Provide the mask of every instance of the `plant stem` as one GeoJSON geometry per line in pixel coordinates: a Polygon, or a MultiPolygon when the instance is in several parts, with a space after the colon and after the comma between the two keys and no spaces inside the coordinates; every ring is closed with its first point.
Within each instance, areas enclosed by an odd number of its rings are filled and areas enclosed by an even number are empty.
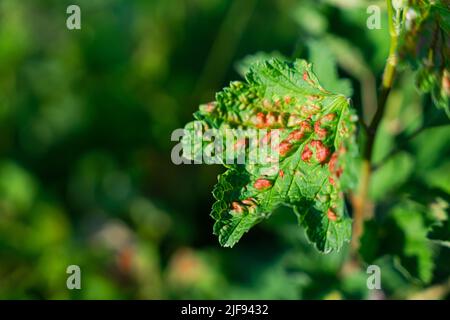
{"type": "Polygon", "coordinates": [[[354,218],[352,241],[351,245],[352,255],[356,257],[360,242],[360,238],[363,233],[364,223],[365,218],[371,215],[367,213],[368,197],[368,193],[372,170],[372,159],[373,149],[377,131],[385,112],[387,100],[393,84],[398,60],[398,31],[397,27],[394,23],[394,11],[392,5],[391,0],[386,0],[387,4],[388,12],[390,40],[390,46],[389,53],[383,74],[381,88],[380,88],[376,112],[367,130],[367,137],[363,154],[363,159],[361,168],[359,188],[353,201],[354,211],[354,218]]]}

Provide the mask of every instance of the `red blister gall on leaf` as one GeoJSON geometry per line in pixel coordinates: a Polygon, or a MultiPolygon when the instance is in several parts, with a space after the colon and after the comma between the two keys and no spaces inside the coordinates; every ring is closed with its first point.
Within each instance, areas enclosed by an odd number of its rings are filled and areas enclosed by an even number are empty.
{"type": "Polygon", "coordinates": [[[284,156],[289,153],[289,152],[292,148],[292,144],[290,142],[286,141],[282,141],[279,146],[279,148],[278,150],[280,155],[283,156],[284,156]]]}
{"type": "Polygon", "coordinates": [[[321,163],[327,162],[325,161],[327,160],[329,153],[329,149],[326,147],[318,147],[316,150],[316,159],[321,163]]]}
{"type": "Polygon", "coordinates": [[[302,153],[301,158],[303,161],[308,162],[311,158],[313,154],[313,153],[310,149],[308,145],[306,145],[302,153]]]}
{"type": "Polygon", "coordinates": [[[335,173],[336,169],[336,166],[338,158],[338,153],[336,152],[334,152],[331,157],[328,166],[329,164],[329,170],[331,173],[335,173]]]}
{"type": "Polygon", "coordinates": [[[304,81],[308,81],[309,80],[308,73],[305,71],[303,74],[303,79],[304,81]]]}
{"type": "Polygon", "coordinates": [[[331,209],[328,209],[327,214],[328,219],[332,221],[336,221],[337,220],[337,216],[335,212],[331,209]]]}
{"type": "Polygon", "coordinates": [[[312,129],[311,128],[310,124],[306,121],[302,121],[300,124],[300,129],[297,129],[291,132],[288,136],[287,140],[290,141],[300,141],[306,135],[304,134],[308,132],[312,129]]]}
{"type": "Polygon", "coordinates": [[[292,97],[288,96],[285,96],[284,100],[286,104],[290,104],[292,101],[293,100],[292,97]]]}
{"type": "Polygon", "coordinates": [[[321,122],[319,119],[314,125],[314,130],[317,135],[319,138],[320,139],[325,139],[326,135],[327,135],[327,130],[322,128],[321,127],[321,122]]]}
{"type": "Polygon", "coordinates": [[[272,185],[271,181],[263,178],[259,178],[261,179],[257,179],[254,184],[254,187],[259,190],[263,190],[268,188],[272,186],[272,185]]]}
{"type": "Polygon", "coordinates": [[[210,113],[211,113],[215,110],[216,106],[217,105],[213,102],[209,103],[206,106],[206,111],[210,113]]]}
{"type": "Polygon", "coordinates": [[[310,143],[311,147],[315,148],[315,154],[316,158],[319,163],[324,163],[328,158],[330,152],[329,150],[321,141],[317,140],[314,140],[310,143]]]}
{"type": "MultiPolygon", "coordinates": [[[[221,245],[231,247],[251,228],[264,219],[268,218],[277,207],[287,205],[293,208],[309,239],[321,251],[327,253],[333,250],[339,250],[350,237],[351,228],[350,219],[346,213],[343,196],[346,186],[342,181],[350,181],[351,177],[342,180],[338,178],[343,164],[348,162],[355,153],[350,151],[341,161],[341,154],[338,148],[343,145],[354,147],[354,117],[348,100],[345,96],[327,91],[320,86],[320,82],[314,74],[311,65],[299,59],[292,64],[273,59],[254,64],[247,75],[244,82],[233,82],[216,96],[216,106],[214,112],[208,112],[202,107],[195,115],[197,120],[224,135],[227,129],[245,130],[269,129],[267,133],[258,132],[257,147],[262,147],[264,153],[258,154],[258,162],[249,162],[232,164],[226,163],[227,170],[219,176],[213,194],[216,200],[211,215],[215,219],[214,232],[219,238],[221,245]],[[265,153],[267,145],[270,152],[275,151],[269,155],[265,153]],[[271,131],[277,131],[276,140],[271,131]],[[325,218],[319,220],[320,214],[325,218]]],[[[185,143],[190,147],[194,141],[186,139],[185,143]]],[[[253,148],[245,148],[244,152],[249,155],[253,148]]],[[[193,130],[191,124],[188,129],[193,130]]],[[[201,149],[201,145],[195,147],[201,149]]]]}
{"type": "Polygon", "coordinates": [[[294,131],[290,133],[287,139],[290,141],[297,141],[301,140],[304,136],[304,134],[303,130],[299,129],[298,130],[294,130],[294,131]]]}
{"type": "Polygon", "coordinates": [[[308,97],[307,95],[307,99],[310,101],[314,101],[322,99],[321,98],[321,96],[317,95],[309,95],[308,97]]]}
{"type": "Polygon", "coordinates": [[[248,198],[243,200],[242,199],[242,203],[248,206],[251,206],[252,207],[256,205],[255,200],[254,198],[248,198]]]}
{"type": "Polygon", "coordinates": [[[310,117],[320,112],[321,111],[321,107],[317,105],[311,104],[313,105],[304,105],[301,109],[301,115],[304,117],[310,117]]]}
{"type": "Polygon", "coordinates": [[[259,143],[260,146],[266,146],[270,143],[276,143],[278,140],[282,131],[282,129],[278,129],[274,130],[268,130],[263,136],[260,140],[259,143]]]}
{"type": "Polygon", "coordinates": [[[258,112],[256,116],[256,126],[259,128],[264,128],[266,125],[266,117],[264,113],[262,112],[258,112]]]}
{"type": "Polygon", "coordinates": [[[330,173],[338,178],[342,175],[343,171],[343,168],[341,167],[337,168],[337,163],[339,155],[345,153],[345,148],[341,147],[339,150],[339,152],[334,152],[331,157],[328,164],[330,173]]]}
{"type": "Polygon", "coordinates": [[[290,127],[296,126],[300,124],[302,120],[302,118],[297,114],[289,114],[289,116],[287,120],[287,126],[290,127]]]}
{"type": "Polygon", "coordinates": [[[237,213],[241,213],[243,212],[243,208],[242,207],[239,203],[239,202],[234,201],[231,206],[233,211],[237,213]]]}
{"type": "Polygon", "coordinates": [[[301,124],[301,128],[303,132],[307,132],[311,131],[311,125],[308,121],[304,120],[306,121],[302,121],[301,124]]]}
{"type": "Polygon", "coordinates": [[[247,145],[247,139],[245,138],[242,138],[238,139],[234,145],[234,150],[239,150],[247,145]]]}
{"type": "Polygon", "coordinates": [[[336,117],[337,116],[333,113],[329,113],[331,114],[328,114],[321,118],[321,123],[327,123],[333,121],[336,117]]]}
{"type": "Polygon", "coordinates": [[[260,144],[263,145],[268,145],[271,140],[271,136],[272,138],[273,131],[268,131],[260,140],[260,144]]]}
{"type": "Polygon", "coordinates": [[[282,105],[281,102],[281,100],[280,99],[276,99],[274,102],[273,106],[278,109],[280,109],[282,105]]]}
{"type": "Polygon", "coordinates": [[[278,122],[278,115],[272,112],[269,112],[266,117],[266,126],[269,127],[273,126],[274,125],[278,122]]]}

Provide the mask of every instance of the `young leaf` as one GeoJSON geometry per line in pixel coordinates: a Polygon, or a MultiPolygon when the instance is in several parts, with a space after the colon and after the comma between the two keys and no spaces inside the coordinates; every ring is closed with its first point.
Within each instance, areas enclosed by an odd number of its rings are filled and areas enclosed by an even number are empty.
{"type": "Polygon", "coordinates": [[[423,92],[430,92],[434,102],[437,107],[445,110],[449,118],[450,116],[449,98],[450,96],[450,40],[449,36],[450,28],[450,6],[447,1],[438,0],[434,1],[412,0],[410,7],[406,14],[406,30],[401,38],[401,48],[400,52],[402,56],[410,61],[413,67],[417,72],[416,80],[418,88],[423,92]]]}
{"type": "MultiPolygon", "coordinates": [[[[202,106],[194,115],[200,122],[197,128],[212,129],[223,138],[229,129],[237,131],[263,129],[269,130],[256,138],[256,146],[267,145],[270,150],[269,155],[258,162],[247,161],[240,164],[228,164],[226,172],[219,176],[213,195],[216,199],[211,215],[215,219],[214,232],[223,246],[232,247],[253,226],[271,214],[278,206],[287,205],[293,208],[310,239],[320,251],[327,252],[340,249],[350,237],[351,221],[346,212],[342,191],[352,186],[354,179],[352,175],[352,162],[357,152],[354,140],[355,118],[346,96],[329,92],[322,87],[306,61],[298,60],[291,64],[274,59],[253,64],[244,82],[235,82],[216,95],[216,102],[202,106]]],[[[247,156],[252,152],[251,143],[246,139],[240,139],[230,148],[243,145],[247,156]]],[[[195,137],[188,135],[184,141],[186,148],[191,148],[195,137]]],[[[211,141],[197,140],[195,150],[211,141]]],[[[219,149],[229,150],[230,144],[219,142],[219,149]]],[[[228,157],[214,155],[225,163],[228,157]]],[[[191,122],[186,128],[193,128],[191,122]]]]}

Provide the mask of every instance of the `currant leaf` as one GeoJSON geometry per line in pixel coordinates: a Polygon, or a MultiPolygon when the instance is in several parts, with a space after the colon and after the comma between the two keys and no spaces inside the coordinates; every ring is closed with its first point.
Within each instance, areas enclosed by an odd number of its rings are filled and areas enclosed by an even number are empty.
{"type": "Polygon", "coordinates": [[[216,102],[204,105],[193,115],[198,121],[187,124],[186,128],[188,133],[183,140],[187,158],[199,157],[199,151],[218,141],[216,150],[225,151],[238,146],[244,155],[248,156],[253,151],[248,138],[238,139],[231,145],[224,142],[228,130],[242,131],[249,130],[268,130],[256,137],[256,146],[266,145],[270,150],[269,155],[258,162],[249,161],[238,164],[229,162],[230,158],[218,152],[213,157],[224,165],[229,169],[219,177],[213,193],[216,200],[211,215],[215,219],[214,232],[218,236],[221,246],[232,247],[253,226],[269,216],[278,206],[285,205],[292,207],[298,218],[299,223],[304,226],[309,239],[322,252],[338,251],[351,236],[351,220],[347,214],[342,193],[354,184],[355,179],[352,167],[357,153],[354,135],[356,118],[345,95],[330,93],[322,87],[312,70],[312,66],[302,59],[291,64],[275,59],[253,63],[246,77],[246,82],[233,82],[216,96],[216,102]],[[214,143],[207,139],[199,139],[200,132],[207,129],[213,130],[216,136],[214,143]]]}
{"type": "Polygon", "coordinates": [[[425,93],[431,93],[434,104],[439,108],[444,110],[450,119],[450,107],[449,103],[450,91],[450,39],[449,35],[450,29],[450,5],[445,1],[438,0],[434,1],[411,0],[409,8],[406,14],[406,21],[405,30],[400,38],[400,52],[402,59],[408,61],[417,72],[416,79],[418,89],[425,93]]]}

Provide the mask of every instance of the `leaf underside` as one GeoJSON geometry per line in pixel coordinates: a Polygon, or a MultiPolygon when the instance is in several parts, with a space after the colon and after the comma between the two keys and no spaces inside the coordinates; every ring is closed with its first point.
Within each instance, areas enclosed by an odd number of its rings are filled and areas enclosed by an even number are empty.
{"type": "MultiPolygon", "coordinates": [[[[354,139],[355,117],[349,105],[349,100],[343,95],[331,93],[321,87],[309,63],[299,59],[292,64],[273,59],[253,64],[246,76],[246,82],[233,82],[216,96],[216,101],[202,106],[194,115],[198,121],[186,125],[187,135],[183,138],[184,156],[191,159],[201,157],[201,152],[210,141],[196,139],[202,130],[211,129],[225,137],[225,130],[266,129],[268,133],[261,139],[257,139],[258,144],[269,143],[273,139],[270,149],[278,156],[276,163],[270,160],[260,163],[226,164],[227,170],[219,176],[213,194],[216,200],[213,206],[211,216],[215,219],[214,232],[218,236],[221,246],[232,247],[253,226],[269,216],[279,206],[286,205],[291,207],[305,229],[309,239],[321,251],[327,253],[333,250],[339,250],[351,235],[351,220],[347,214],[342,193],[353,184],[354,178],[352,162],[357,152],[354,139]]],[[[249,146],[244,143],[244,153],[249,154],[249,146]]],[[[221,163],[225,164],[225,157],[219,156],[221,163]]]]}

